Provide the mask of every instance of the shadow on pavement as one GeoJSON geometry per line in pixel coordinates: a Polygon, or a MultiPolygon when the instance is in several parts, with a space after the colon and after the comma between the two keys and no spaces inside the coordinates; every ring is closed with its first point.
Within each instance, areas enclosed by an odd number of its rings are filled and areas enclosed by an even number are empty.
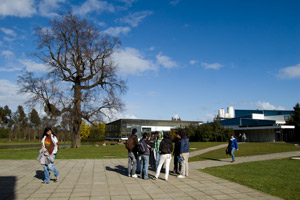
{"type": "Polygon", "coordinates": [[[116,172],[125,176],[127,176],[128,175],[127,168],[125,168],[125,167],[121,165],[117,165],[117,166],[114,167],[116,168],[112,168],[108,166],[106,166],[106,170],[116,172]]]}
{"type": "Polygon", "coordinates": [[[0,199],[2,200],[7,199],[11,200],[15,199],[15,193],[14,193],[16,182],[16,177],[12,176],[0,176],[0,199]]]}
{"type": "Polygon", "coordinates": [[[36,174],[34,177],[41,180],[44,180],[44,171],[40,170],[38,170],[37,169],[36,174]]]}

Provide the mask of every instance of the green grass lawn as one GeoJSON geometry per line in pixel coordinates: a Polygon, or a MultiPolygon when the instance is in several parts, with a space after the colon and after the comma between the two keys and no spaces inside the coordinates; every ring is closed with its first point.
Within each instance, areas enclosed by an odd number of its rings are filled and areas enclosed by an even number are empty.
{"type": "MultiPolygon", "coordinates": [[[[295,146],[294,144],[286,143],[242,143],[244,144],[239,144],[239,151],[235,151],[235,156],[238,157],[245,156],[258,155],[274,153],[285,152],[292,151],[296,151],[300,150],[300,148],[295,146]]],[[[189,162],[200,161],[206,160],[209,159],[217,159],[230,158],[230,156],[226,155],[225,152],[225,148],[220,149],[208,152],[207,153],[196,156],[189,158],[189,162]]]]}
{"type": "Polygon", "coordinates": [[[293,200],[300,199],[300,160],[282,159],[278,160],[272,160],[257,162],[245,163],[233,165],[229,165],[220,167],[207,168],[200,171],[240,184],[259,190],[266,193],[286,199],[293,200]]]}
{"type": "Polygon", "coordinates": [[[200,150],[211,147],[220,145],[221,144],[227,144],[224,142],[190,142],[190,151],[195,151],[200,150]]]}
{"type": "MultiPolygon", "coordinates": [[[[81,147],[76,149],[76,148],[64,148],[59,149],[57,156],[57,159],[100,159],[121,158],[127,158],[128,156],[127,150],[124,145],[118,145],[98,146],[98,147],[91,145],[85,145],[81,147]]],[[[0,159],[8,159],[12,160],[17,159],[15,160],[30,159],[28,160],[36,159],[39,153],[39,148],[33,148],[29,149],[0,149],[0,159]]]]}

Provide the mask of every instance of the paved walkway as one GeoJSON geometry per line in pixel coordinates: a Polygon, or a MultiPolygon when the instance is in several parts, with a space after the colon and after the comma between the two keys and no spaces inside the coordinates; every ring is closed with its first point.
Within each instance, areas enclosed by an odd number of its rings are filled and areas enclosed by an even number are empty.
{"type": "MultiPolygon", "coordinates": [[[[150,179],[146,180],[127,177],[127,159],[112,159],[102,160],[98,159],[80,160],[62,160],[58,159],[55,164],[60,173],[59,181],[55,183],[51,181],[48,185],[41,184],[43,176],[43,169],[37,161],[33,160],[16,161],[14,160],[0,160],[0,199],[36,199],[40,200],[53,199],[89,200],[96,199],[114,199],[118,200],[127,199],[197,199],[205,200],[224,199],[241,199],[245,200],[260,199],[280,199],[278,198],[238,184],[200,172],[196,169],[205,167],[229,164],[228,159],[216,161],[206,161],[190,163],[190,170],[189,177],[182,179],[178,179],[175,174],[170,174],[169,181],[163,181],[164,173],[159,174],[161,178],[155,181],[150,179]]],[[[270,154],[262,156],[238,157],[236,163],[265,159],[269,159],[296,156],[300,156],[300,151],[290,153],[270,154]]],[[[151,178],[155,173],[150,170],[149,175],[151,178]]]]}

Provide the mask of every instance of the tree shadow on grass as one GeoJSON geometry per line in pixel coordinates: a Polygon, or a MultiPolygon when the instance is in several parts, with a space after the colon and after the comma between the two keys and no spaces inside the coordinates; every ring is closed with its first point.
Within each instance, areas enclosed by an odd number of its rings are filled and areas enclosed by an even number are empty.
{"type": "Polygon", "coordinates": [[[212,158],[204,158],[204,159],[213,161],[224,162],[230,162],[232,161],[218,159],[212,158]]]}
{"type": "Polygon", "coordinates": [[[106,170],[109,171],[117,172],[118,173],[122,175],[126,176],[128,175],[128,171],[126,167],[125,169],[125,167],[121,165],[117,165],[117,166],[114,167],[116,168],[111,168],[110,166],[106,166],[106,170]]]}
{"type": "Polygon", "coordinates": [[[14,194],[16,182],[16,177],[12,176],[0,176],[0,199],[15,199],[15,192],[14,194]]]}

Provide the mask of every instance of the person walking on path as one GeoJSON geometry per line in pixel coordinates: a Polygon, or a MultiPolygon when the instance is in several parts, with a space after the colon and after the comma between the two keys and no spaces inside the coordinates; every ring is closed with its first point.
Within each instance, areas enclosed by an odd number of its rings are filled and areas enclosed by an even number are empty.
{"type": "Polygon", "coordinates": [[[159,130],[157,138],[155,142],[155,146],[156,158],[155,156],[156,163],[155,170],[157,170],[158,165],[160,157],[160,153],[159,148],[161,142],[163,138],[163,133],[164,132],[160,131],[159,130]]]}
{"type": "Polygon", "coordinates": [[[179,134],[181,139],[180,148],[180,157],[184,160],[180,162],[181,166],[181,171],[179,176],[176,177],[180,178],[184,178],[189,175],[188,161],[189,155],[189,139],[187,137],[186,133],[184,129],[180,129],[182,130],[179,130],[179,134]]]}
{"type": "Polygon", "coordinates": [[[126,143],[126,147],[128,150],[128,176],[130,177],[137,178],[136,172],[137,162],[137,145],[138,141],[137,136],[137,129],[134,128],[132,131],[131,137],[130,135],[126,143]]]}
{"type": "Polygon", "coordinates": [[[54,162],[58,149],[58,140],[52,129],[50,127],[46,127],[44,130],[43,137],[41,142],[42,144],[42,148],[45,148],[48,152],[50,157],[53,162],[52,162],[49,164],[45,164],[44,167],[44,181],[41,183],[48,184],[49,184],[50,180],[50,176],[49,171],[51,171],[55,176],[54,182],[56,182],[58,178],[59,173],[56,169],[54,165],[54,162]]]}
{"type": "Polygon", "coordinates": [[[179,171],[181,171],[181,167],[179,161],[178,162],[178,158],[180,155],[180,147],[181,141],[180,141],[181,139],[179,133],[176,133],[176,136],[175,141],[173,154],[174,158],[174,168],[173,173],[178,174],[179,174],[179,171]]]}
{"type": "Polygon", "coordinates": [[[237,140],[232,133],[230,140],[229,141],[229,142],[228,146],[231,147],[231,151],[232,161],[231,161],[232,163],[235,162],[235,157],[234,153],[236,149],[238,152],[238,145],[237,140]]]}
{"type": "Polygon", "coordinates": [[[159,149],[161,153],[160,156],[159,164],[157,169],[156,172],[154,179],[155,180],[158,178],[163,164],[165,163],[165,180],[168,181],[169,171],[170,164],[171,160],[171,153],[173,150],[173,146],[172,141],[168,133],[165,133],[164,138],[161,142],[160,145],[159,149]]]}
{"type": "Polygon", "coordinates": [[[144,133],[142,138],[139,142],[138,145],[138,149],[140,160],[140,178],[147,179],[148,179],[148,172],[149,160],[150,150],[148,146],[149,144],[149,140],[147,140],[147,133],[144,133]]]}

